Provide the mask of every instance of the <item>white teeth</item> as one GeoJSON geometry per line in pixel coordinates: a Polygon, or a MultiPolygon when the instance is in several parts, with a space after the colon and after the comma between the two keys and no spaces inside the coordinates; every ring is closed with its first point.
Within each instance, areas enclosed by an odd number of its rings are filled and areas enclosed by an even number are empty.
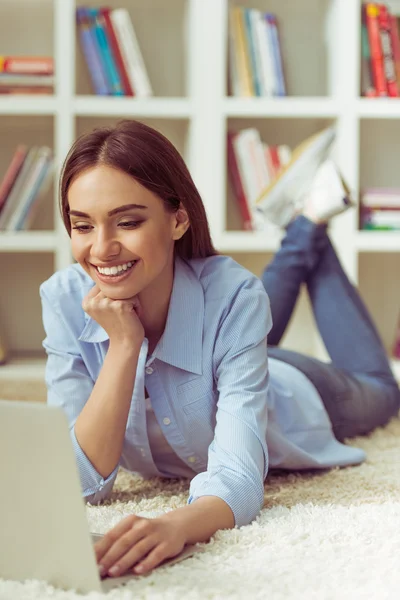
{"type": "Polygon", "coordinates": [[[98,272],[102,274],[111,276],[112,275],[114,276],[119,274],[127,270],[132,267],[135,263],[136,261],[130,261],[121,265],[110,267],[97,267],[98,272]]]}

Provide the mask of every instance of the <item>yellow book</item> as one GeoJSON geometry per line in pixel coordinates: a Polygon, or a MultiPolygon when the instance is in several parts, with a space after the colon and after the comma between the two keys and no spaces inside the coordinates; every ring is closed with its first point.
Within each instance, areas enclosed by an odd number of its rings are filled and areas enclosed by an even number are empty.
{"type": "Polygon", "coordinates": [[[236,50],[236,61],[239,81],[243,96],[248,97],[255,97],[249,52],[247,47],[246,34],[246,26],[244,9],[240,7],[233,7],[233,13],[234,35],[236,50]]]}

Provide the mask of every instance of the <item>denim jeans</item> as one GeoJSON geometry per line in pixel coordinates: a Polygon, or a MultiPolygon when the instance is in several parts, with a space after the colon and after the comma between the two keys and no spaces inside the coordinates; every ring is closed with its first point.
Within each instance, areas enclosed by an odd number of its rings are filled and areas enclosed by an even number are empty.
{"type": "Polygon", "coordinates": [[[357,291],[345,274],[327,234],[326,225],[317,225],[301,215],[289,224],[280,249],[265,270],[261,278],[270,299],[273,324],[268,340],[270,357],[289,363],[305,374],[318,390],[332,423],[334,433],[338,440],[366,434],[379,426],[385,425],[400,410],[400,391],[392,373],[384,347],[368,312],[357,291]],[[311,357],[277,347],[290,320],[302,284],[306,285],[318,328],[331,360],[329,364],[311,357]]]}

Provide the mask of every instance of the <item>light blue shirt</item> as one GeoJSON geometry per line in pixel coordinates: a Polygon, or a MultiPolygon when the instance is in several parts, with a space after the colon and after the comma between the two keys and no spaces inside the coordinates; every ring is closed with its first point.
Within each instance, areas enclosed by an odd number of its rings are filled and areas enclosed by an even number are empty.
{"type": "Polygon", "coordinates": [[[148,390],[154,412],[166,440],[193,475],[190,486],[189,504],[202,496],[210,495],[222,498],[231,508],[238,526],[250,523],[260,511],[264,498],[264,481],[270,468],[294,469],[319,468],[357,464],[365,459],[364,451],[339,443],[334,437],[329,417],[315,388],[301,372],[287,364],[267,358],[267,335],[272,325],[268,297],[260,280],[229,257],[215,256],[191,261],[176,260],[174,282],[165,330],[152,355],[148,357],[148,340],[144,340],[141,348],[123,448],[119,463],[106,480],[99,474],[79,446],[74,430],[76,420],[89,397],[101,370],[109,344],[108,334],[82,310],[81,302],[94,283],[79,265],[73,265],[53,275],[40,288],[46,337],[43,343],[48,355],[46,374],[49,404],[62,407],[67,416],[80,475],[83,497],[95,504],[110,495],[119,466],[146,476],[174,476],[172,472],[160,471],[153,460],[146,429],[146,408],[144,389],[148,390]]]}

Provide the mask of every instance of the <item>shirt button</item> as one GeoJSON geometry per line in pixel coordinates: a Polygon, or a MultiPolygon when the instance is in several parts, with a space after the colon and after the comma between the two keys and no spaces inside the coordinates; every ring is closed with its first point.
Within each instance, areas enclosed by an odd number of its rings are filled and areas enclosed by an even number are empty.
{"type": "Polygon", "coordinates": [[[166,425],[169,425],[171,423],[170,419],[166,417],[166,418],[163,419],[163,423],[166,425]]]}
{"type": "Polygon", "coordinates": [[[191,463],[195,463],[196,461],[196,457],[194,456],[192,456],[188,458],[188,462],[191,463]]]}
{"type": "Polygon", "coordinates": [[[148,373],[150,376],[153,372],[153,368],[151,367],[146,367],[145,371],[147,375],[148,373]]]}
{"type": "Polygon", "coordinates": [[[146,454],[144,449],[142,447],[140,450],[141,455],[144,457],[146,454]]]}

